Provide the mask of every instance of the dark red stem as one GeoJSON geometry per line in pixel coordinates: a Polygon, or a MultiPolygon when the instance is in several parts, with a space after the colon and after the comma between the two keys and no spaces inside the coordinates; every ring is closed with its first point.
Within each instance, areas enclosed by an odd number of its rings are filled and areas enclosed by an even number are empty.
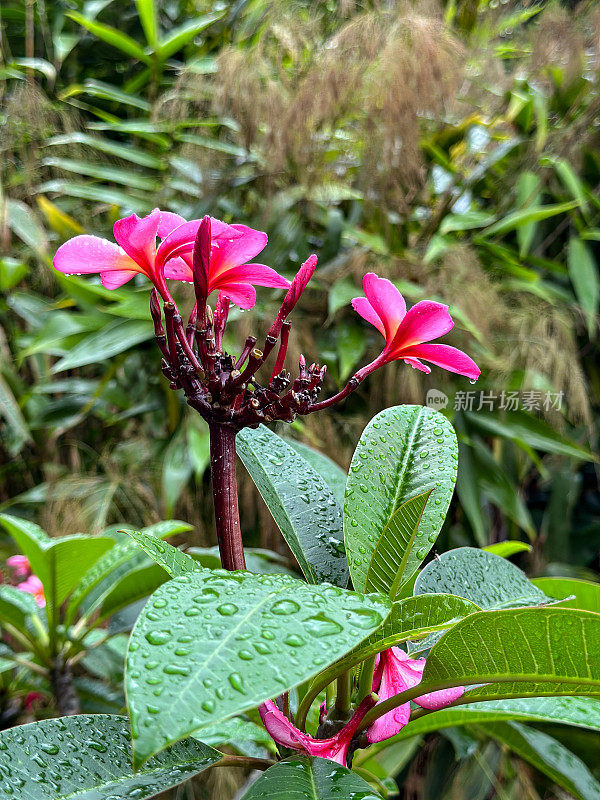
{"type": "Polygon", "coordinates": [[[209,423],[212,485],[217,535],[222,566],[228,570],[245,570],[246,566],[242,541],[239,514],[236,471],[235,429],[218,423],[209,423]]]}

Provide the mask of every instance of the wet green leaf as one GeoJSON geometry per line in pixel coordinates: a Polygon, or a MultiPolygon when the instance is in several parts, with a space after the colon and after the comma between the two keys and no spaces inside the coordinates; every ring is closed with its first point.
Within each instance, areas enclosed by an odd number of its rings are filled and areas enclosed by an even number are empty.
{"type": "Polygon", "coordinates": [[[398,551],[398,559],[403,563],[402,582],[407,581],[414,573],[433,545],[444,521],[456,480],[457,460],[457,442],[452,426],[443,415],[426,407],[406,405],[386,409],[375,416],[363,433],[355,451],[349,471],[344,511],[344,533],[351,576],[355,587],[362,591],[367,584],[367,574],[379,540],[388,527],[392,526],[395,513],[407,501],[427,492],[431,494],[415,535],[404,543],[405,550],[398,551]]]}
{"type": "Polygon", "coordinates": [[[236,436],[237,452],[249,472],[307,579],[311,583],[326,581],[342,586],[347,585],[348,573],[343,544],[342,521],[341,511],[329,486],[320,474],[296,451],[285,441],[263,425],[255,430],[246,428],[236,436]]]}
{"type": "Polygon", "coordinates": [[[307,757],[293,757],[271,767],[259,778],[243,796],[241,800],[343,800],[381,800],[381,795],[377,794],[362,778],[339,764],[326,759],[307,757]]]}
{"type": "Polygon", "coordinates": [[[389,612],[389,605],[385,598],[362,595],[329,585],[312,586],[286,576],[266,576],[205,570],[177,577],[159,588],[144,607],[131,635],[126,667],[126,687],[134,735],[135,762],[139,763],[181,738],[240,713],[305,681],[342,656],[380,626],[389,612]]]}
{"type": "Polygon", "coordinates": [[[192,738],[147,761],[136,773],[131,766],[129,725],[126,717],[107,715],[78,715],[32,723],[0,732],[3,768],[0,778],[0,792],[3,797],[24,800],[96,800],[103,797],[112,800],[146,800],[171,787],[181,783],[220,760],[220,753],[192,738]]]}
{"type": "Polygon", "coordinates": [[[498,609],[547,604],[555,601],[534,585],[518,567],[496,554],[473,548],[465,547],[449,551],[429,563],[418,576],[415,585],[414,594],[419,595],[440,592],[456,595],[469,599],[484,609],[498,609]]]}

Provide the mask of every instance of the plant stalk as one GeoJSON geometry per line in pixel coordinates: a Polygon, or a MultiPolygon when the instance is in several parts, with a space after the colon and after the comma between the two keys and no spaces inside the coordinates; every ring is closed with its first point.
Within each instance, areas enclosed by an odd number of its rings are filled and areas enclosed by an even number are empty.
{"type": "Polygon", "coordinates": [[[235,438],[236,432],[233,428],[217,423],[209,423],[210,438],[211,472],[216,528],[222,567],[228,570],[245,570],[246,566],[240,525],[236,473],[236,459],[235,438]]]}

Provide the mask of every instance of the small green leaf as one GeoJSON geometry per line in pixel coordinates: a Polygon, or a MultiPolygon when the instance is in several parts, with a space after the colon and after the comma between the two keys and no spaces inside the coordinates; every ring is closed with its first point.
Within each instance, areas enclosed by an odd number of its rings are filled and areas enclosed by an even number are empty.
{"type": "Polygon", "coordinates": [[[362,595],[329,585],[312,586],[286,576],[202,570],[180,576],[164,584],[153,595],[141,613],[131,635],[126,665],[126,687],[134,736],[135,763],[140,763],[177,740],[243,712],[307,680],[354,647],[382,624],[390,609],[387,598],[362,595]]]}
{"type": "Polygon", "coordinates": [[[433,545],[440,530],[448,508],[456,480],[457,458],[457,442],[452,426],[443,415],[426,407],[405,405],[386,409],[375,416],[363,432],[354,454],[349,472],[344,510],[344,533],[351,575],[355,587],[363,591],[367,583],[367,575],[378,541],[391,522],[398,508],[412,498],[431,492],[430,498],[422,515],[416,535],[406,542],[407,552],[398,552],[398,559],[406,564],[401,579],[406,582],[414,573],[433,545]]]}
{"type": "MultiPolygon", "coordinates": [[[[366,579],[365,591],[379,591],[390,595],[391,600],[395,599],[403,580],[404,573],[408,571],[413,575],[415,570],[410,568],[409,564],[415,538],[419,528],[427,502],[433,489],[412,498],[399,506],[390,518],[376,544],[368,569],[366,579]]],[[[418,559],[417,567],[422,560],[416,552],[414,560],[418,559]]]]}
{"type": "Polygon", "coordinates": [[[155,52],[158,59],[163,62],[179,51],[190,41],[203,30],[215,21],[223,17],[226,11],[224,10],[218,12],[197,16],[190,20],[173,29],[165,36],[161,40],[155,52]]]}
{"type": "Polygon", "coordinates": [[[570,211],[577,207],[577,202],[562,203],[547,205],[536,208],[531,208],[513,212],[489,227],[482,232],[482,236],[488,236],[504,234],[517,229],[528,224],[550,218],[570,211]]]}
{"type": "Polygon", "coordinates": [[[470,230],[487,226],[492,224],[497,217],[481,211],[472,210],[461,214],[448,214],[443,220],[439,228],[439,232],[443,235],[455,231],[461,231],[470,230]]]}
{"type": "Polygon", "coordinates": [[[43,253],[47,250],[48,244],[46,232],[39,222],[37,217],[30,207],[20,201],[12,199],[5,199],[4,204],[6,215],[6,222],[8,226],[21,240],[35,251],[39,253],[43,253]]]}
{"type": "Polygon", "coordinates": [[[598,273],[598,266],[587,244],[578,237],[574,236],[569,241],[568,256],[567,261],[570,279],[579,303],[586,317],[589,337],[594,338],[596,332],[600,298],[600,281],[598,273]]]}
{"type": "Polygon", "coordinates": [[[12,586],[2,585],[0,589],[0,628],[7,623],[11,625],[31,639],[33,634],[39,635],[39,630],[34,627],[33,618],[39,618],[39,609],[33,596],[12,586]]]}
{"type": "MultiPolygon", "coordinates": [[[[536,173],[529,171],[525,171],[519,175],[517,183],[517,201],[520,207],[525,208],[536,208],[540,207],[541,194],[540,189],[541,182],[539,177],[536,173]]],[[[529,252],[534,239],[537,227],[537,222],[531,222],[522,226],[517,229],[517,238],[519,245],[519,254],[521,258],[525,257],[529,252]]]]}
{"type": "Polygon", "coordinates": [[[143,28],[146,39],[151,48],[155,48],[158,41],[158,29],[157,10],[155,0],[136,0],[136,4],[139,18],[143,28]]]}
{"type": "Polygon", "coordinates": [[[538,605],[555,602],[552,598],[546,596],[543,591],[535,586],[518,567],[500,556],[486,551],[467,547],[463,547],[445,553],[428,564],[419,575],[416,581],[414,593],[418,595],[440,592],[467,598],[484,609],[496,609],[538,605]]]}
{"type": "Polygon", "coordinates": [[[171,576],[174,577],[201,570],[202,566],[190,556],[186,554],[169,544],[158,540],[154,537],[150,536],[142,531],[127,530],[126,532],[134,541],[141,548],[165,571],[171,576]]]}
{"type": "Polygon", "coordinates": [[[127,717],[107,715],[79,715],[41,721],[0,731],[0,748],[3,752],[4,769],[0,774],[0,794],[7,798],[26,800],[98,800],[103,797],[112,800],[145,800],[185,781],[219,761],[223,757],[220,753],[194,739],[189,739],[150,760],[135,773],[131,765],[131,744],[127,717]]]}
{"type": "Polygon", "coordinates": [[[79,12],[73,11],[69,11],[67,16],[86,29],[95,36],[132,57],[148,65],[151,65],[151,60],[142,47],[131,37],[115,28],[88,18],[79,12]]]}
{"type": "Polygon", "coordinates": [[[504,558],[508,558],[518,553],[527,552],[531,551],[532,547],[527,543],[517,540],[508,540],[489,545],[483,548],[486,551],[504,558]]]}
{"type": "Polygon", "coordinates": [[[344,767],[327,759],[295,756],[270,767],[251,787],[243,796],[241,800],[309,800],[371,800],[381,800],[381,795],[377,794],[362,778],[344,767]]]}
{"type": "Polygon", "coordinates": [[[100,611],[97,622],[102,622],[124,608],[140,600],[149,596],[169,578],[164,569],[157,564],[150,563],[137,567],[122,576],[101,596],[100,611]]]}
{"type": "Polygon", "coordinates": [[[247,428],[238,434],[236,441],[238,453],[285,538],[307,579],[311,583],[326,581],[343,586],[347,585],[348,573],[343,544],[342,521],[341,511],[328,485],[303,457],[281,438],[264,426],[254,430],[247,428]]]}

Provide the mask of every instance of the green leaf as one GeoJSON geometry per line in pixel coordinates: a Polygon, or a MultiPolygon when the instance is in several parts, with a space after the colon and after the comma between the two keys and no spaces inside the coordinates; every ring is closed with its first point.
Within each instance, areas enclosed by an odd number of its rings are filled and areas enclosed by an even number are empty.
{"type": "Polygon", "coordinates": [[[541,163],[548,162],[552,163],[555,168],[556,172],[564,186],[576,202],[579,207],[584,218],[589,221],[589,207],[586,199],[584,186],[581,180],[567,161],[560,158],[546,157],[541,163]]]}
{"type": "Polygon", "coordinates": [[[246,428],[236,436],[237,451],[297,560],[307,580],[312,583],[323,581],[345,586],[348,580],[348,570],[343,547],[342,516],[333,494],[325,481],[299,453],[273,432],[261,425],[257,430],[246,428]]]}
{"type": "Polygon", "coordinates": [[[573,235],[569,241],[567,264],[568,264],[569,276],[579,303],[586,317],[589,338],[594,338],[596,332],[600,298],[600,280],[598,274],[598,266],[587,244],[578,237],[573,235]]]}
{"type": "Polygon", "coordinates": [[[381,795],[377,794],[361,777],[342,766],[327,759],[312,757],[302,757],[294,756],[271,767],[259,778],[243,796],[240,800],[341,800],[342,798],[350,800],[381,800],[381,795]]]}
{"type": "Polygon", "coordinates": [[[109,166],[81,160],[53,157],[48,157],[41,160],[41,166],[53,167],[80,175],[84,175],[104,181],[121,184],[136,189],[152,192],[156,192],[158,188],[158,180],[135,173],[130,169],[124,170],[120,167],[109,166]]]}
{"type": "Polygon", "coordinates": [[[600,784],[595,779],[584,762],[558,741],[547,734],[518,723],[498,723],[484,726],[484,730],[494,738],[510,748],[522,758],[548,777],[556,784],[565,789],[580,800],[598,800],[600,796],[600,784]]]}
{"type": "Polygon", "coordinates": [[[110,537],[73,535],[50,540],[40,527],[26,520],[0,513],[0,521],[18,545],[21,551],[29,560],[32,570],[42,582],[49,609],[59,607],[77,584],[82,574],[98,559],[116,543],[110,537]]]}
{"type": "Polygon", "coordinates": [[[223,17],[226,11],[224,10],[218,12],[197,16],[175,28],[162,38],[155,52],[159,61],[165,61],[181,49],[199,33],[215,21],[223,17]]]}
{"type": "Polygon", "coordinates": [[[5,430],[4,437],[4,442],[11,456],[16,456],[22,449],[25,443],[32,441],[32,438],[27,423],[22,414],[20,406],[9,385],[0,373],[0,419],[3,419],[8,428],[8,434],[5,430]]]}
{"type": "Polygon", "coordinates": [[[349,566],[355,588],[362,591],[366,586],[368,570],[378,542],[387,527],[391,525],[397,509],[410,499],[428,492],[432,492],[415,535],[407,545],[408,552],[399,553],[405,564],[402,580],[407,581],[415,571],[434,543],[445,517],[456,481],[457,451],[456,437],[451,425],[443,415],[426,407],[405,405],[386,409],[373,418],[363,433],[353,456],[348,479],[344,511],[344,533],[349,566]]]}
{"type": "Polygon", "coordinates": [[[205,570],[177,577],[159,588],[142,611],[131,635],[125,678],[134,735],[134,761],[139,763],[174,742],[198,730],[255,707],[260,703],[309,679],[330,663],[342,656],[381,625],[390,610],[386,598],[362,595],[329,585],[311,586],[287,576],[266,576],[205,570]]]}
{"type": "Polygon", "coordinates": [[[73,84],[61,93],[59,100],[63,100],[83,93],[91,96],[109,100],[116,103],[123,104],[149,112],[151,109],[151,104],[137,95],[125,92],[117,87],[97,80],[88,79],[82,84],[73,84]]]}
{"type": "Polygon", "coordinates": [[[551,426],[542,420],[524,411],[515,411],[505,412],[502,419],[490,413],[481,411],[476,413],[470,412],[464,412],[470,424],[489,434],[512,440],[519,444],[524,443],[529,447],[550,453],[567,456],[579,459],[592,460],[593,456],[590,452],[553,430],[551,426]]]}
{"type": "Polygon", "coordinates": [[[237,741],[252,741],[264,745],[272,746],[274,744],[270,735],[262,726],[241,717],[235,717],[224,721],[216,725],[207,727],[202,730],[200,740],[204,743],[212,746],[216,746],[237,741]]]}
{"type": "Polygon", "coordinates": [[[136,0],[136,6],[138,11],[138,15],[143,28],[146,39],[151,48],[155,48],[158,41],[158,25],[156,4],[154,0],[136,0]]]}
{"type": "Polygon", "coordinates": [[[547,205],[536,208],[531,208],[513,212],[489,227],[482,232],[482,236],[489,236],[503,234],[519,228],[525,225],[553,217],[570,211],[577,207],[577,202],[562,203],[547,205]]]}
{"type": "Polygon", "coordinates": [[[547,604],[554,601],[532,583],[518,567],[500,556],[486,551],[468,547],[463,547],[445,553],[428,564],[419,575],[416,581],[414,593],[418,595],[440,592],[465,597],[484,609],[498,609],[547,604]]]}
{"type": "Polygon", "coordinates": [[[600,697],[600,615],[584,611],[554,607],[546,608],[488,611],[468,617],[445,633],[430,651],[419,690],[410,693],[413,697],[444,687],[479,684],[490,684],[472,689],[468,694],[468,699],[477,700],[517,697],[579,695],[600,697]]]}
{"type": "Polygon", "coordinates": [[[554,577],[533,578],[532,583],[545,593],[560,600],[567,600],[560,603],[562,608],[573,608],[600,613],[600,584],[578,579],[554,577]]]}
{"type": "Polygon", "coordinates": [[[406,598],[395,602],[389,615],[382,626],[353,650],[319,675],[317,688],[322,690],[338,675],[365,660],[389,648],[410,640],[417,640],[451,627],[467,616],[481,610],[477,605],[463,598],[444,594],[432,594],[406,598]]]}
{"type": "Polygon", "coordinates": [[[504,558],[508,558],[518,553],[527,552],[531,551],[532,547],[527,543],[517,540],[508,540],[489,545],[483,548],[486,551],[504,558]]]}
{"type": "Polygon", "coordinates": [[[157,564],[150,564],[137,567],[124,575],[102,595],[100,612],[97,622],[99,623],[109,618],[122,609],[140,600],[149,596],[168,579],[164,569],[157,564]]]}
{"type": "Polygon", "coordinates": [[[150,66],[152,62],[150,58],[142,47],[131,37],[115,28],[88,18],[79,12],[73,11],[68,11],[67,16],[83,27],[95,36],[132,57],[150,66]]]}
{"type": "Polygon", "coordinates": [[[397,508],[384,529],[376,544],[368,569],[366,579],[365,591],[379,591],[389,595],[393,601],[402,585],[402,581],[424,511],[432,490],[412,498],[397,508]]]}
{"type": "Polygon", "coordinates": [[[159,541],[154,537],[148,535],[142,531],[127,530],[126,532],[134,541],[141,548],[164,570],[171,576],[174,577],[201,570],[202,566],[190,556],[167,543],[159,541]]]}
{"type": "Polygon", "coordinates": [[[347,478],[346,472],[329,457],[317,450],[303,443],[290,439],[286,439],[287,443],[308,462],[313,469],[322,477],[334,496],[340,507],[343,507],[347,478]]]}
{"type": "Polygon", "coordinates": [[[526,722],[555,723],[576,726],[600,732],[600,700],[588,697],[570,697],[545,697],[475,702],[441,710],[431,714],[425,714],[412,721],[393,740],[399,740],[418,735],[422,735],[448,727],[502,721],[519,720],[526,722]]]}
{"type": "MultiPolygon", "coordinates": [[[[540,207],[541,194],[540,189],[541,182],[539,177],[536,173],[529,171],[525,171],[519,175],[517,183],[517,201],[519,206],[527,208],[536,208],[540,207]]],[[[519,254],[521,258],[525,257],[529,252],[534,239],[537,227],[537,222],[532,222],[517,228],[517,240],[519,244],[519,254]]]]}
{"type": "Polygon", "coordinates": [[[124,160],[153,169],[164,169],[166,165],[163,159],[153,154],[127,144],[121,144],[105,138],[84,133],[78,131],[52,137],[45,142],[46,146],[56,145],[60,146],[74,144],[81,144],[124,160]]]}
{"type": "Polygon", "coordinates": [[[3,752],[3,769],[0,775],[0,793],[5,797],[23,800],[98,800],[105,798],[112,800],[144,800],[183,782],[219,761],[223,756],[212,748],[190,739],[149,760],[139,771],[134,772],[131,764],[129,727],[126,717],[107,715],[78,715],[32,723],[0,732],[0,748],[3,752]]]}
{"type": "MultiPolygon", "coordinates": [[[[71,622],[78,608],[89,594],[105,579],[121,566],[125,564],[139,553],[139,549],[134,542],[127,540],[119,542],[100,558],[83,576],[78,583],[69,600],[66,613],[67,624],[71,622]]],[[[139,534],[151,539],[161,539],[191,530],[192,526],[187,523],[175,520],[156,523],[143,529],[139,534]]],[[[94,602],[93,607],[98,604],[94,602]]]]}
{"type": "Polygon", "coordinates": [[[111,357],[127,350],[142,342],[149,340],[153,337],[153,328],[150,322],[143,320],[117,320],[117,321],[88,336],[78,344],[51,369],[55,373],[97,362],[111,357]]]}
{"type": "Polygon", "coordinates": [[[443,220],[439,228],[439,232],[443,235],[453,231],[459,231],[470,230],[487,226],[493,223],[495,219],[495,215],[479,211],[469,211],[462,214],[448,214],[443,220]]]}
{"type": "Polygon", "coordinates": [[[6,221],[10,229],[26,244],[39,254],[47,251],[48,243],[46,232],[40,224],[32,209],[23,202],[9,198],[4,201],[4,207],[6,210],[6,221]]]}

